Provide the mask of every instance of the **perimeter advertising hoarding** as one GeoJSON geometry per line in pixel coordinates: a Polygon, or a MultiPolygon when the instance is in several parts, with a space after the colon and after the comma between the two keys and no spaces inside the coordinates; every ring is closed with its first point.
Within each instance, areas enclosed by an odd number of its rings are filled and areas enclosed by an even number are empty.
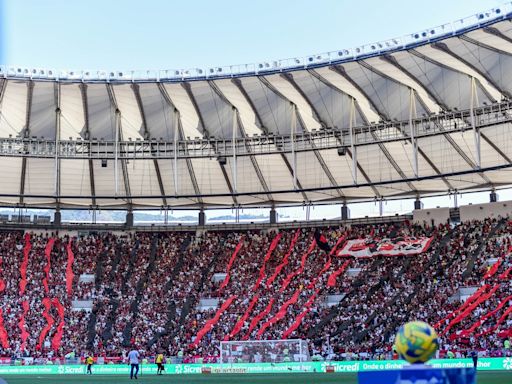
{"type": "MultiPolygon", "coordinates": [[[[335,372],[358,372],[382,370],[397,369],[401,368],[406,362],[394,360],[390,361],[359,361],[325,362],[285,363],[279,363],[275,364],[267,363],[212,364],[166,364],[165,369],[167,374],[200,374],[203,367],[210,367],[213,373],[276,373],[309,372],[325,372],[327,366],[333,366],[335,372]]],[[[86,365],[46,365],[44,366],[0,366],[0,375],[21,374],[25,375],[72,374],[86,374],[86,365]]],[[[478,362],[478,370],[512,370],[512,358],[481,358],[478,362]]],[[[431,360],[429,364],[436,368],[454,368],[473,367],[471,359],[444,359],[442,360],[431,360]]],[[[94,365],[93,374],[129,374],[129,365],[94,365]]],[[[156,364],[142,365],[142,374],[156,374],[156,364]]]]}

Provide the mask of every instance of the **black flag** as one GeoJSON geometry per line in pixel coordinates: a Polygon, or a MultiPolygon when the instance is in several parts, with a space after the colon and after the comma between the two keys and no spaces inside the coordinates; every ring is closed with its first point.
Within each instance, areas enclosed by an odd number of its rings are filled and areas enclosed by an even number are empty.
{"type": "Polygon", "coordinates": [[[314,236],[317,244],[319,248],[328,253],[331,251],[331,248],[327,240],[323,234],[318,230],[316,230],[314,236]]]}

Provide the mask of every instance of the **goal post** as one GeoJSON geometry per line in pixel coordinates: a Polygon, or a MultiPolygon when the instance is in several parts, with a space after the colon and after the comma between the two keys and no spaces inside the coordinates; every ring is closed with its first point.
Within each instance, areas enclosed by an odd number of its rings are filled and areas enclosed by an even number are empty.
{"type": "Polygon", "coordinates": [[[311,361],[307,340],[297,339],[288,339],[284,340],[263,340],[241,341],[220,341],[220,364],[251,363],[275,363],[302,362],[311,361]]]}

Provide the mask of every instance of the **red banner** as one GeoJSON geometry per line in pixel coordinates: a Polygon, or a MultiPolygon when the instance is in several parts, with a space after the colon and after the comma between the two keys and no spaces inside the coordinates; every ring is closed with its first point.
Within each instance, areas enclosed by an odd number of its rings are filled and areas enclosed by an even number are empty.
{"type": "Polygon", "coordinates": [[[203,328],[197,333],[196,338],[193,344],[193,346],[197,346],[206,333],[210,331],[219,320],[222,314],[231,304],[236,297],[237,296],[232,296],[227,299],[217,311],[213,318],[207,321],[203,328]]]}
{"type": "Polygon", "coordinates": [[[305,309],[302,313],[297,316],[292,324],[283,334],[283,339],[287,339],[300,325],[302,322],[305,316],[310,312],[312,304],[313,304],[320,290],[321,289],[317,289],[310,297],[304,306],[305,309]]]}
{"type": "Polygon", "coordinates": [[[470,335],[485,322],[488,318],[492,317],[498,313],[509,301],[510,300],[512,300],[512,296],[508,296],[499,303],[495,309],[482,316],[482,317],[471,326],[467,329],[463,331],[456,335],[456,337],[467,337],[470,335]]]}
{"type": "Polygon", "coordinates": [[[269,314],[275,301],[275,298],[271,298],[269,302],[263,311],[262,311],[257,315],[253,318],[245,335],[243,339],[244,340],[248,340],[251,332],[256,326],[265,316],[269,314]]]}
{"type": "Polygon", "coordinates": [[[483,302],[484,302],[492,296],[493,296],[495,292],[499,289],[500,285],[499,284],[494,286],[488,293],[484,294],[479,297],[458,315],[452,320],[450,322],[445,329],[443,329],[438,335],[442,336],[448,332],[452,327],[460,322],[468,316],[478,306],[483,302]]]}
{"type": "Polygon", "coordinates": [[[503,260],[504,259],[500,258],[491,266],[484,276],[484,279],[487,279],[493,276],[497,272],[503,261],[503,260]]]}
{"type": "Polygon", "coordinates": [[[287,287],[293,278],[299,275],[303,272],[308,255],[309,256],[316,246],[316,242],[313,238],[313,240],[310,245],[306,252],[302,255],[301,262],[300,266],[296,271],[289,273],[282,283],[278,293],[282,293],[287,287]]]}
{"type": "Polygon", "coordinates": [[[442,319],[437,322],[434,326],[436,329],[440,327],[445,321],[450,319],[454,317],[459,313],[462,311],[474,301],[486,290],[491,286],[487,284],[486,284],[482,286],[476,291],[460,306],[455,310],[450,313],[442,319]]]}
{"type": "Polygon", "coordinates": [[[300,289],[297,289],[292,297],[289,299],[281,306],[276,315],[275,315],[268,321],[264,323],[257,333],[257,337],[259,340],[267,328],[284,318],[286,314],[287,308],[291,305],[297,302],[299,296],[301,291],[300,289]]]}
{"type": "Polygon", "coordinates": [[[20,330],[20,337],[22,342],[21,343],[20,350],[23,351],[26,349],[26,341],[27,339],[30,335],[28,331],[26,329],[25,320],[25,316],[29,310],[29,306],[28,301],[24,300],[22,303],[23,312],[22,313],[20,319],[18,323],[18,326],[20,330]]]}
{"type": "Polygon", "coordinates": [[[282,262],[276,267],[274,272],[271,276],[271,277],[267,280],[266,285],[268,289],[281,271],[288,263],[288,259],[291,254],[300,235],[300,229],[297,229],[291,242],[288,250],[284,257],[282,262]]]}
{"type": "Polygon", "coordinates": [[[67,256],[66,277],[66,289],[68,296],[71,296],[72,292],[72,285],[74,277],[74,275],[72,267],[74,262],[74,254],[72,248],[72,239],[70,239],[68,243],[66,248],[67,252],[67,256]]]}
{"type": "Polygon", "coordinates": [[[239,319],[229,334],[225,336],[224,341],[227,341],[239,333],[245,322],[254,308],[259,298],[259,294],[256,294],[252,299],[248,307],[241,318],[239,319]]]}
{"type": "Polygon", "coordinates": [[[480,333],[475,334],[475,337],[480,337],[488,334],[493,332],[497,330],[499,326],[500,325],[506,320],[510,313],[512,313],[512,307],[508,307],[500,318],[499,318],[494,326],[480,333]]]}
{"type": "Polygon", "coordinates": [[[347,269],[351,262],[352,261],[348,260],[344,262],[342,266],[335,271],[331,273],[329,277],[328,276],[328,281],[327,285],[330,287],[334,287],[336,285],[336,281],[338,277],[339,276],[347,269]]]}
{"type": "Polygon", "coordinates": [[[54,319],[50,316],[49,312],[51,307],[51,301],[50,299],[45,297],[42,301],[43,305],[45,308],[42,315],[46,320],[47,321],[47,325],[43,328],[39,336],[39,340],[38,344],[36,348],[40,351],[46,336],[52,327],[54,323],[54,319]]]}
{"type": "Polygon", "coordinates": [[[8,335],[5,329],[3,315],[2,309],[0,307],[0,343],[2,347],[4,350],[9,348],[8,335]]]}
{"type": "Polygon", "coordinates": [[[512,271],[512,267],[509,267],[509,268],[499,275],[499,279],[501,280],[505,280],[509,278],[508,277],[511,271],[512,271]]]}
{"type": "Polygon", "coordinates": [[[416,255],[424,252],[428,249],[433,238],[421,237],[397,237],[392,239],[386,238],[381,239],[371,238],[352,240],[347,240],[343,247],[336,254],[341,257],[357,257],[366,258],[378,256],[407,256],[416,255]]]}
{"type": "Polygon", "coordinates": [[[56,351],[60,348],[61,342],[63,335],[63,331],[65,323],[64,320],[64,307],[57,298],[52,299],[52,303],[57,310],[57,311],[59,318],[59,324],[58,324],[56,332],[53,337],[51,342],[52,348],[52,349],[56,351]]]}
{"type": "Polygon", "coordinates": [[[327,261],[322,269],[316,277],[309,283],[307,287],[308,289],[312,289],[316,284],[316,283],[321,276],[331,267],[332,263],[331,256],[335,254],[337,247],[344,241],[345,237],[341,236],[337,241],[335,245],[331,250],[328,255],[328,257],[327,261]]]}
{"type": "Polygon", "coordinates": [[[244,237],[242,236],[237,245],[228,263],[227,267],[226,276],[219,288],[219,290],[221,290],[229,283],[230,277],[230,271],[233,264],[237,256],[237,255],[242,247],[244,242],[244,237]]]}
{"type": "Polygon", "coordinates": [[[30,239],[30,234],[26,233],[24,238],[25,240],[25,244],[23,250],[23,258],[22,262],[20,266],[20,271],[21,279],[19,284],[20,290],[20,295],[24,295],[27,283],[26,275],[28,263],[28,256],[32,247],[30,239]]]}
{"type": "Polygon", "coordinates": [[[266,264],[270,258],[273,252],[277,246],[282,236],[282,233],[278,233],[275,237],[271,243],[267,252],[265,256],[261,267],[259,272],[259,276],[253,288],[253,290],[257,289],[264,278],[265,276],[265,270],[266,264]]]}
{"type": "MultiPolygon", "coordinates": [[[[5,286],[5,282],[0,276],[0,293],[1,293],[5,290],[6,284],[5,286]]],[[[2,269],[2,267],[1,269],[3,262],[3,260],[1,256],[0,257],[0,273],[2,269]]]]}
{"type": "Polygon", "coordinates": [[[43,269],[45,273],[45,277],[43,279],[43,284],[45,292],[48,294],[49,290],[48,284],[49,278],[49,274],[51,267],[51,254],[54,244],[55,240],[54,238],[50,238],[47,243],[45,249],[46,264],[44,268],[43,269]]]}

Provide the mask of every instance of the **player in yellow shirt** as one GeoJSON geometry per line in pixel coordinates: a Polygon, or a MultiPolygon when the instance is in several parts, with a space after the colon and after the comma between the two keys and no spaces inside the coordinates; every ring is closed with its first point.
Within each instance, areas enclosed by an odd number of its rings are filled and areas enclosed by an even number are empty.
{"type": "Polygon", "coordinates": [[[91,374],[92,376],[92,366],[94,362],[94,359],[92,354],[86,357],[87,370],[87,374],[91,374]]]}
{"type": "Polygon", "coordinates": [[[165,370],[163,362],[164,362],[164,357],[162,353],[159,353],[156,357],[155,362],[157,365],[157,375],[162,375],[163,371],[165,370]]]}

